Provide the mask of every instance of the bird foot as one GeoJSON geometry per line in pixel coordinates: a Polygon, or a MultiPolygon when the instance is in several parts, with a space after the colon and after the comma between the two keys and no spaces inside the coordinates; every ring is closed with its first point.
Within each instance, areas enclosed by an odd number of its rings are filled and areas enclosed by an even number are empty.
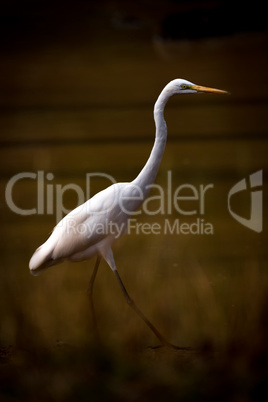
{"type": "Polygon", "coordinates": [[[162,343],[162,344],[154,346],[149,346],[148,349],[153,349],[153,350],[162,348],[166,348],[165,347],[170,349],[177,350],[186,351],[190,351],[194,349],[191,347],[182,347],[174,345],[170,343],[162,343]]]}

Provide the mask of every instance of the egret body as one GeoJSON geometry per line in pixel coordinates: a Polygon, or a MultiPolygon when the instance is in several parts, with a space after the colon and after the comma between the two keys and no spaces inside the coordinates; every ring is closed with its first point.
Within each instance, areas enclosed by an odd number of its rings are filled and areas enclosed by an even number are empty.
{"type": "Polygon", "coordinates": [[[47,268],[67,260],[74,262],[85,260],[98,256],[90,283],[89,291],[92,296],[94,282],[101,257],[106,261],[114,273],[128,303],[145,322],[158,338],[162,344],[172,346],[149,321],[138,308],[128,294],[118,273],[114,259],[112,249],[113,243],[127,231],[128,222],[134,212],[140,207],[150,191],[150,187],[154,183],[165,148],[167,136],[167,127],[164,117],[164,109],[169,97],[178,94],[211,93],[222,94],[227,92],[221,90],[199,86],[182,79],[175,79],[167,84],[160,94],[154,106],[154,116],[156,131],[154,144],[150,155],[145,165],[139,174],[132,182],[116,183],[98,193],[83,204],[74,209],[57,224],[48,240],[35,251],[29,263],[30,270],[33,275],[38,275],[47,268]],[[103,231],[94,229],[99,227],[103,226],[103,231]]]}

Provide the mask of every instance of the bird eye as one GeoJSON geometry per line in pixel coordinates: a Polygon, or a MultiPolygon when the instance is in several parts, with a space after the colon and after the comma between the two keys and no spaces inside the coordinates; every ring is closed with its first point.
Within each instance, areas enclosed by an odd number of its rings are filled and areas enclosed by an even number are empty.
{"type": "Polygon", "coordinates": [[[184,90],[189,88],[189,86],[185,84],[182,84],[181,87],[181,89],[185,89],[184,90]]]}

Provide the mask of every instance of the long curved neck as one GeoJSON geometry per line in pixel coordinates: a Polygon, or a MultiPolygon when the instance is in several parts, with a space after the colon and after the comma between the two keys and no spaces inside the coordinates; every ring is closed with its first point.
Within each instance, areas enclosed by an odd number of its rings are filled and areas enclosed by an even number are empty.
{"type": "Polygon", "coordinates": [[[145,165],[139,174],[133,182],[135,185],[139,186],[143,193],[144,200],[148,194],[150,190],[150,186],[155,180],[161,161],[165,148],[167,136],[167,126],[164,117],[164,109],[166,104],[168,100],[173,94],[169,87],[169,83],[162,91],[159,96],[155,104],[154,109],[154,117],[156,129],[155,140],[150,156],[145,165]]]}

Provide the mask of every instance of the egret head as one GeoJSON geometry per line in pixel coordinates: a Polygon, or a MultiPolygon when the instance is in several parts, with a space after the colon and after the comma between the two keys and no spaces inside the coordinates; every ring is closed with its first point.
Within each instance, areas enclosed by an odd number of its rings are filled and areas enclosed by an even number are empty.
{"type": "Polygon", "coordinates": [[[204,93],[225,94],[229,93],[227,91],[211,88],[198,85],[194,84],[193,83],[183,79],[176,79],[170,82],[174,94],[183,94],[204,93]]]}

